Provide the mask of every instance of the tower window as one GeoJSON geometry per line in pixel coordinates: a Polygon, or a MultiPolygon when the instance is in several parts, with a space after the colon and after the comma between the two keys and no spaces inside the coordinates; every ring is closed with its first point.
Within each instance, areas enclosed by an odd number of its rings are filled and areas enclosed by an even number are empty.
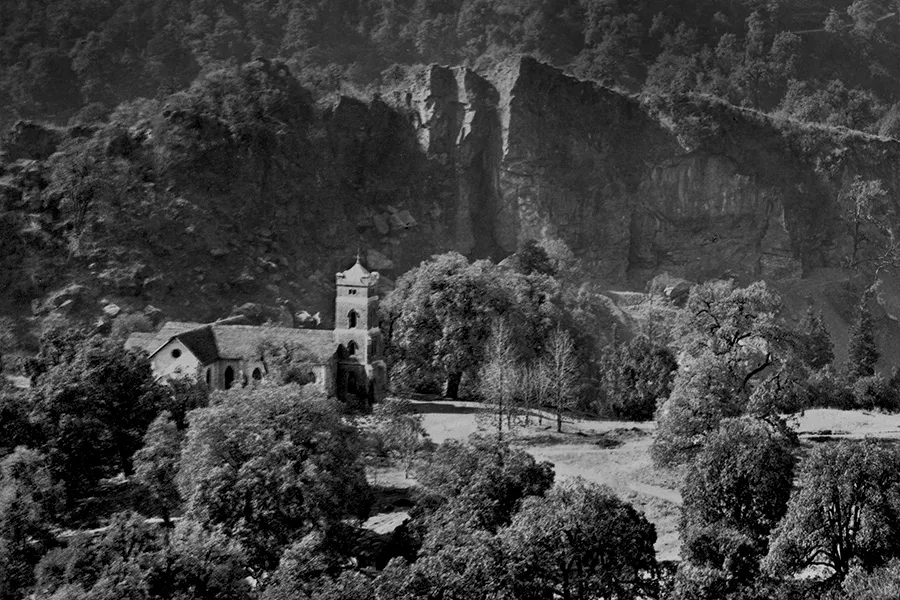
{"type": "Polygon", "coordinates": [[[260,369],[259,368],[255,368],[252,372],[252,379],[256,381],[260,381],[262,378],[262,374],[260,369]]]}
{"type": "Polygon", "coordinates": [[[358,315],[356,311],[351,310],[348,314],[349,328],[356,328],[358,320],[358,315]]]}
{"type": "Polygon", "coordinates": [[[348,356],[352,356],[356,354],[357,346],[356,342],[351,340],[348,344],[347,346],[347,350],[348,356]]]}
{"type": "Polygon", "coordinates": [[[348,290],[348,294],[351,295],[355,295],[357,294],[357,290],[352,288],[348,290]]]}
{"type": "Polygon", "coordinates": [[[234,369],[230,365],[225,369],[224,376],[224,385],[225,389],[229,389],[232,387],[235,377],[234,369]]]}

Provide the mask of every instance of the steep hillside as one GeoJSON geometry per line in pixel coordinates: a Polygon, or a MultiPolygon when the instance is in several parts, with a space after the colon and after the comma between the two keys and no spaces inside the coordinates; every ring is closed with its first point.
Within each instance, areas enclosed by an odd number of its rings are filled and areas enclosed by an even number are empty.
{"type": "MultiPolygon", "coordinates": [[[[330,103],[315,103],[283,63],[262,60],[208,75],[164,101],[142,101],[121,107],[102,126],[56,129],[21,123],[5,139],[0,177],[3,311],[45,314],[58,308],[87,317],[99,316],[102,298],[130,311],[152,304],[174,318],[215,319],[248,301],[267,305],[269,316],[304,309],[329,313],[333,273],[362,249],[370,265],[391,279],[435,252],[455,249],[474,257],[503,258],[528,238],[551,237],[563,240],[583,262],[594,281],[615,288],[640,290],[661,271],[693,280],[721,277],[770,280],[787,294],[790,306],[800,311],[808,301],[828,308],[836,329],[849,318],[857,293],[871,281],[881,233],[864,224],[856,238],[858,268],[846,269],[855,239],[848,217],[849,191],[856,177],[881,181],[888,195],[879,215],[896,229],[900,141],[775,118],[700,96],[636,97],[576,79],[533,59],[516,57],[481,75],[466,69],[434,66],[414,69],[369,101],[341,97],[330,103]],[[824,283],[814,290],[805,286],[813,279],[824,283]]],[[[898,307],[893,280],[887,278],[882,296],[885,344],[890,344],[898,307]]]]}

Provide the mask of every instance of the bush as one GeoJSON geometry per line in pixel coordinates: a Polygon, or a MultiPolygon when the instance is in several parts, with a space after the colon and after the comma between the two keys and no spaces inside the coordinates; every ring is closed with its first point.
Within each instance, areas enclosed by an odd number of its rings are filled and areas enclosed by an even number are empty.
{"type": "Polygon", "coordinates": [[[879,374],[861,377],[854,382],[852,388],[852,393],[855,407],[868,410],[882,409],[888,411],[896,411],[900,406],[900,394],[879,374]]]}
{"type": "Polygon", "coordinates": [[[676,359],[668,348],[654,343],[644,336],[640,336],[629,342],[605,350],[600,362],[602,383],[605,399],[602,411],[613,417],[640,421],[652,419],[657,407],[657,402],[668,398],[672,383],[672,375],[677,367],[676,359]]]}
{"type": "Polygon", "coordinates": [[[855,406],[855,400],[853,392],[845,377],[830,366],[826,367],[810,374],[806,382],[807,392],[807,408],[833,408],[843,410],[852,410],[855,406]]]}

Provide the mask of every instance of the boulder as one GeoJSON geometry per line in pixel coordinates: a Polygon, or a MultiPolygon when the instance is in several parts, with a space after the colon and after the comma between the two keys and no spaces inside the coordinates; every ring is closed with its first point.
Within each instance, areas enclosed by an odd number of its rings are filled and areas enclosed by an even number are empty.
{"type": "Polygon", "coordinates": [[[372,219],[377,231],[382,235],[387,235],[390,231],[390,225],[387,218],[383,215],[374,215],[372,219]]]}
{"type": "Polygon", "coordinates": [[[105,315],[110,318],[116,318],[121,312],[121,308],[117,305],[112,303],[108,303],[110,304],[105,305],[102,310],[105,315]]]}
{"type": "Polygon", "coordinates": [[[44,160],[55,152],[63,137],[59,130],[30,121],[17,121],[4,137],[3,146],[7,160],[12,161],[20,159],[44,160]]]}
{"type": "Polygon", "coordinates": [[[684,306],[689,295],[692,285],[690,282],[683,280],[664,287],[663,295],[670,301],[677,306],[684,306]]]}
{"type": "Polygon", "coordinates": [[[46,304],[52,309],[56,309],[60,308],[64,305],[70,309],[75,305],[82,300],[86,290],[85,286],[78,284],[72,284],[60,290],[51,294],[48,298],[46,304]]]}
{"type": "Polygon", "coordinates": [[[390,224],[393,229],[408,229],[417,225],[417,221],[413,218],[408,210],[405,210],[392,214],[390,218],[390,224]]]}
{"type": "Polygon", "coordinates": [[[10,184],[0,182],[0,210],[5,211],[9,211],[17,209],[21,207],[23,199],[23,194],[21,190],[10,184]]]}
{"type": "Polygon", "coordinates": [[[152,305],[147,305],[142,311],[145,316],[150,320],[154,327],[158,325],[163,319],[163,311],[159,309],[152,305]]]}
{"type": "Polygon", "coordinates": [[[249,294],[257,291],[259,287],[259,283],[253,275],[246,271],[244,271],[234,280],[233,285],[240,292],[249,294]]]}
{"type": "Polygon", "coordinates": [[[369,249],[366,254],[366,263],[370,270],[388,270],[394,268],[394,262],[379,251],[373,249],[369,249]]]}

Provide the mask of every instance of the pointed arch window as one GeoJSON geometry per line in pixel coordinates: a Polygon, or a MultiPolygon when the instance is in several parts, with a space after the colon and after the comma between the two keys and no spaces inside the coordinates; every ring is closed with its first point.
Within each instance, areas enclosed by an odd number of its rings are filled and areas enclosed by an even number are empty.
{"type": "Polygon", "coordinates": [[[359,315],[355,310],[351,310],[348,314],[349,328],[355,328],[357,327],[359,315]]]}
{"type": "Polygon", "coordinates": [[[357,346],[356,342],[351,340],[347,345],[347,352],[348,356],[353,356],[355,355],[357,350],[357,346]]]}

